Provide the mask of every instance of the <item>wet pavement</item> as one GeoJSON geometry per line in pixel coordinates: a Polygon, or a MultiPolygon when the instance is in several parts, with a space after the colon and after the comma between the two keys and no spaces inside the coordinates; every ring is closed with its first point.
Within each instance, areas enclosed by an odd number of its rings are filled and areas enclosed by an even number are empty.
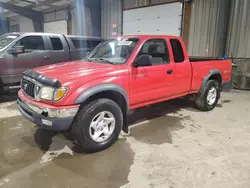
{"type": "Polygon", "coordinates": [[[14,188],[18,187],[33,188],[58,188],[84,187],[95,188],[99,187],[110,188],[138,188],[155,187],[159,188],[208,187],[250,187],[250,161],[249,157],[250,151],[250,121],[249,112],[250,108],[249,93],[240,91],[240,94],[224,93],[220,102],[215,110],[211,112],[201,112],[193,108],[191,102],[183,99],[174,100],[143,108],[131,112],[129,116],[130,132],[129,136],[122,137],[112,147],[99,153],[89,154],[84,153],[78,146],[73,143],[71,135],[67,133],[61,134],[39,129],[33,124],[23,118],[16,109],[15,96],[6,96],[0,103],[0,187],[14,188]]]}

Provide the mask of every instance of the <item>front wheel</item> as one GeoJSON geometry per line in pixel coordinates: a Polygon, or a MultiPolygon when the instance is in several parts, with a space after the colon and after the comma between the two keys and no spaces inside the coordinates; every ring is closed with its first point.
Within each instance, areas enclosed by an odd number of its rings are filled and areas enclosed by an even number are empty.
{"type": "Polygon", "coordinates": [[[204,87],[204,89],[199,93],[198,94],[195,103],[198,109],[205,111],[209,111],[213,110],[216,106],[220,97],[220,87],[218,82],[214,80],[209,80],[204,87]]]}
{"type": "Polygon", "coordinates": [[[82,148],[87,152],[97,152],[105,149],[111,146],[117,140],[122,128],[123,124],[123,115],[121,109],[118,104],[113,101],[109,99],[99,99],[90,103],[81,109],[78,113],[74,123],[73,122],[72,129],[73,133],[76,139],[82,148]]]}

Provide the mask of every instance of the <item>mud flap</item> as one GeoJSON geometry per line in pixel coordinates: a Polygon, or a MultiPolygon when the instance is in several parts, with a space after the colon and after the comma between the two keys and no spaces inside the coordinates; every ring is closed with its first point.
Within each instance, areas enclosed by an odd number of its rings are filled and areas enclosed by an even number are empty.
{"type": "Polygon", "coordinates": [[[233,85],[232,78],[230,81],[223,84],[222,83],[221,90],[221,91],[225,92],[229,92],[232,88],[233,90],[233,85]]]}
{"type": "Polygon", "coordinates": [[[123,129],[122,127],[123,132],[127,133],[128,134],[129,133],[128,126],[128,118],[127,114],[124,114],[123,119],[123,129]]]}

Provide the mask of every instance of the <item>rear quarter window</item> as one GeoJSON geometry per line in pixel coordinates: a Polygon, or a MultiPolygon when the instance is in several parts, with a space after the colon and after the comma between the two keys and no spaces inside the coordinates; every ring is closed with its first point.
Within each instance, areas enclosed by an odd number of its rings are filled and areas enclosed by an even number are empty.
{"type": "Polygon", "coordinates": [[[175,39],[170,39],[171,46],[173,51],[174,59],[174,60],[176,63],[180,63],[184,61],[184,54],[182,46],[179,40],[175,39]]]}
{"type": "Polygon", "coordinates": [[[54,51],[55,50],[63,50],[63,45],[61,39],[58,37],[50,37],[51,43],[54,51]]]}

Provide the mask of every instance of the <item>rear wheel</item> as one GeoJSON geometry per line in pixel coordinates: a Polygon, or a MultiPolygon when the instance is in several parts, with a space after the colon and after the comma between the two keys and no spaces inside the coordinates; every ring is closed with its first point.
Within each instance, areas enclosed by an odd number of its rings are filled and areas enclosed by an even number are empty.
{"type": "Polygon", "coordinates": [[[195,103],[198,109],[205,111],[209,111],[213,110],[216,106],[220,97],[220,86],[218,82],[214,80],[209,80],[204,87],[204,88],[197,96],[195,103]]]}
{"type": "Polygon", "coordinates": [[[78,113],[74,123],[73,122],[72,130],[75,137],[78,142],[83,149],[87,152],[97,152],[105,149],[111,146],[117,140],[122,128],[123,122],[123,115],[121,110],[117,103],[109,99],[99,99],[90,103],[81,109],[78,113]]]}

